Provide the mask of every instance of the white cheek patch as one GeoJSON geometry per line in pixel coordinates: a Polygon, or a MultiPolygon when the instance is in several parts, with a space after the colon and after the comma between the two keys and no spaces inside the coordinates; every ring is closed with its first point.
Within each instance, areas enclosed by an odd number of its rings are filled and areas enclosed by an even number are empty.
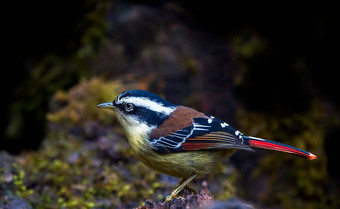
{"type": "Polygon", "coordinates": [[[125,125],[123,126],[134,126],[139,124],[140,123],[137,117],[132,115],[128,115],[123,113],[120,111],[116,111],[116,114],[119,121],[125,125]]]}
{"type": "Polygon", "coordinates": [[[121,98],[124,94],[125,96],[125,93],[121,93],[123,94],[120,94],[116,100],[117,103],[121,103],[121,98]]]}
{"type": "Polygon", "coordinates": [[[128,134],[132,134],[141,136],[144,135],[150,134],[151,132],[155,127],[156,126],[151,126],[146,124],[145,122],[141,122],[137,117],[129,115],[129,116],[124,115],[120,115],[119,114],[118,119],[122,124],[128,134]]]}
{"type": "Polygon", "coordinates": [[[136,116],[130,115],[125,115],[125,117],[129,124],[135,126],[139,125],[141,123],[136,116]]]}

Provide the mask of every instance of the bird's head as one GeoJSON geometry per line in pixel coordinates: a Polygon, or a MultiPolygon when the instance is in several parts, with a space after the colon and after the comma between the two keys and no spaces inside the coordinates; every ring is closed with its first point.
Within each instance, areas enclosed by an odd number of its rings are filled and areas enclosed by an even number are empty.
{"type": "Polygon", "coordinates": [[[164,122],[176,108],[177,106],[167,101],[161,97],[157,95],[147,91],[141,90],[132,90],[123,92],[112,102],[99,104],[97,107],[102,108],[108,108],[113,109],[116,114],[117,118],[124,128],[129,132],[150,132],[164,122]]]}

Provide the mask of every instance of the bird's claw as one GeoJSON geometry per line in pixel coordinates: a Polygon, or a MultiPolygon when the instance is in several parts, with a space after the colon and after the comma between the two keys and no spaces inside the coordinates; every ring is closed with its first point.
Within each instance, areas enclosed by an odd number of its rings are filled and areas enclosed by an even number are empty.
{"type": "Polygon", "coordinates": [[[170,195],[166,197],[166,201],[169,202],[174,198],[175,199],[179,199],[184,200],[185,198],[180,196],[171,194],[172,195],[170,195]]]}

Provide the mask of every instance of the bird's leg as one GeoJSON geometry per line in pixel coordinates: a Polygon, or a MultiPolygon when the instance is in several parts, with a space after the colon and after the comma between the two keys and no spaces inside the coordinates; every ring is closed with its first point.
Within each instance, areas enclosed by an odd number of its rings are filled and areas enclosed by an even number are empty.
{"type": "MultiPolygon", "coordinates": [[[[196,195],[198,194],[198,192],[187,184],[184,188],[185,188],[192,192],[196,195]]],[[[175,188],[176,188],[182,184],[186,179],[181,179],[179,183],[177,184],[175,188]]]]}
{"type": "MultiPolygon", "coordinates": [[[[184,188],[188,189],[190,191],[196,195],[198,194],[198,192],[187,184],[184,188]]],[[[175,188],[179,187],[186,179],[181,179],[179,183],[175,186],[175,188]]]]}
{"type": "MultiPolygon", "coordinates": [[[[188,178],[184,179],[181,180],[178,186],[176,186],[176,187],[169,196],[166,197],[166,201],[170,201],[173,199],[171,198],[176,198],[178,197],[178,193],[185,187],[187,187],[187,184],[195,178],[198,174],[194,174],[188,178]]],[[[191,188],[188,190],[192,190],[191,188]]]]}

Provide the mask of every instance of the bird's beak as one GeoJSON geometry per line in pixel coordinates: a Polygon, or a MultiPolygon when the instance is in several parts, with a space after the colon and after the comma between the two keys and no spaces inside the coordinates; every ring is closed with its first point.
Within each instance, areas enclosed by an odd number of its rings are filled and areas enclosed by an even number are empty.
{"type": "Polygon", "coordinates": [[[108,108],[112,109],[115,108],[115,107],[112,102],[108,102],[110,103],[104,103],[97,105],[97,108],[108,108]]]}

